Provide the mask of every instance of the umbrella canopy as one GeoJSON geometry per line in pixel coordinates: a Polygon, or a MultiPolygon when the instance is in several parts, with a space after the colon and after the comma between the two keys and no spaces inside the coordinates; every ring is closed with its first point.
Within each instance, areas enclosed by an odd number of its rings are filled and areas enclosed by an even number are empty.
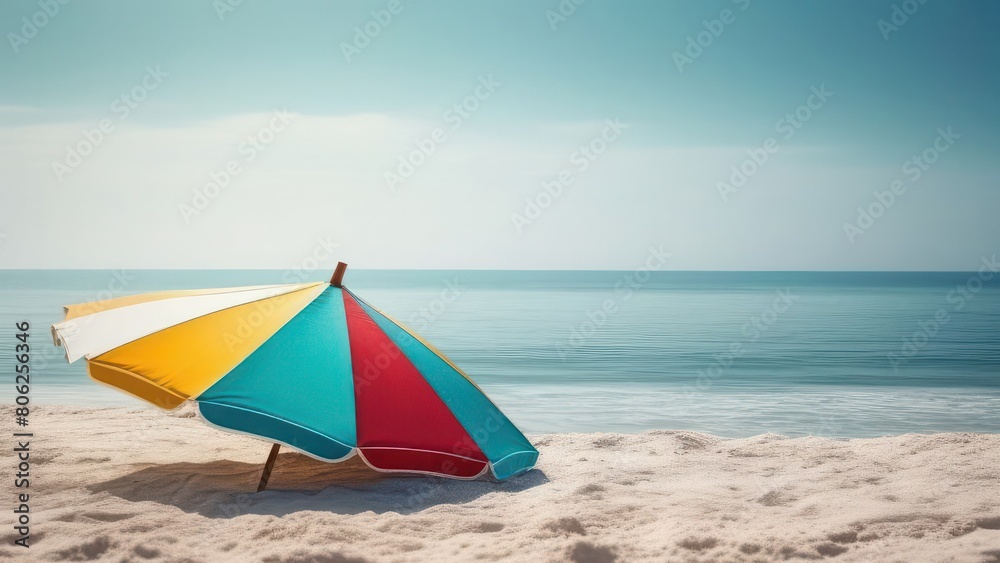
{"type": "Polygon", "coordinates": [[[475,478],[490,470],[499,480],[532,469],[539,452],[467,375],[419,336],[340,285],[344,264],[332,282],[153,293],[66,307],[66,318],[52,327],[54,342],[64,347],[68,362],[86,358],[90,377],[168,410],[193,400],[202,418],[211,425],[287,445],[322,461],[341,461],[359,454],[375,470],[417,472],[456,478],[475,478]]]}

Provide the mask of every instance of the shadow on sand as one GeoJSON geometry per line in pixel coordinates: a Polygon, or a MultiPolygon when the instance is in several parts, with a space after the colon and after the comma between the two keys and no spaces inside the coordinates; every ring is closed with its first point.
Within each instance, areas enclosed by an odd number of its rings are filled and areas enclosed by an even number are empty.
{"type": "Polygon", "coordinates": [[[493,492],[518,492],[549,482],[544,473],[536,469],[501,482],[486,476],[469,481],[396,473],[380,473],[371,469],[358,457],[339,463],[324,463],[298,453],[286,453],[278,456],[267,490],[259,494],[255,492],[263,465],[221,460],[203,463],[179,463],[150,465],[116,479],[89,486],[94,493],[106,492],[132,502],[149,501],[176,506],[182,510],[214,518],[230,518],[244,514],[262,514],[279,516],[300,511],[324,511],[342,514],[356,514],[368,511],[409,514],[440,504],[462,504],[493,492]]]}

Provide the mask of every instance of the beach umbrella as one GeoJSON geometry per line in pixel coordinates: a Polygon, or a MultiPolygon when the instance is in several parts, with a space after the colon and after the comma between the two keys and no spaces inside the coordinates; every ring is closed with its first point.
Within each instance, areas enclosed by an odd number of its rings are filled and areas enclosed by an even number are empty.
{"type": "Polygon", "coordinates": [[[273,443],[258,490],[263,490],[281,444],[323,461],[336,462],[358,455],[375,470],[413,472],[471,480],[489,471],[500,480],[529,470],[535,463],[539,452],[465,373],[421,337],[342,286],[346,264],[339,263],[331,282],[259,286],[223,289],[163,291],[65,307],[66,318],[52,326],[54,343],[63,346],[69,363],[85,358],[90,377],[167,410],[192,400],[205,423],[232,432],[248,434],[273,443]]]}

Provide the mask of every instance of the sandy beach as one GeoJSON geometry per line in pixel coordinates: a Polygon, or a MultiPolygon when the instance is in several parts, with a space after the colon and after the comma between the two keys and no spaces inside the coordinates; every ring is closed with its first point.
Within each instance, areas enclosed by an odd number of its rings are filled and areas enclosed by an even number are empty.
{"type": "MultiPolygon", "coordinates": [[[[603,562],[608,561],[761,561],[829,558],[840,561],[1000,561],[1000,436],[980,434],[907,435],[872,439],[787,438],[771,434],[736,440],[670,429],[633,434],[558,434],[530,436],[542,454],[536,471],[504,481],[461,481],[379,474],[356,460],[329,465],[283,449],[266,492],[253,493],[269,444],[205,427],[187,407],[170,414],[138,408],[85,408],[48,406],[31,412],[31,548],[14,547],[10,525],[6,525],[0,557],[20,560],[211,561],[409,561],[474,560],[603,562]]],[[[13,479],[3,479],[3,498],[14,501],[13,479]]]]}

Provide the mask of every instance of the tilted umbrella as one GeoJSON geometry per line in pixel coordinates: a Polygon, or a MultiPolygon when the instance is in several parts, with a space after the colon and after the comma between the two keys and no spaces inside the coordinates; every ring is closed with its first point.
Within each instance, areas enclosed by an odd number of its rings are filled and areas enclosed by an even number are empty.
{"type": "Polygon", "coordinates": [[[419,336],[340,285],[347,265],[340,262],[331,282],[201,290],[164,291],[66,307],[66,318],[52,326],[54,342],[64,347],[69,363],[85,357],[90,377],[165,409],[174,409],[190,399],[206,422],[224,430],[251,435],[274,442],[257,491],[264,489],[281,443],[326,462],[342,461],[356,454],[375,470],[415,472],[455,478],[475,478],[489,470],[500,480],[533,468],[539,452],[467,375],[419,336]]]}

